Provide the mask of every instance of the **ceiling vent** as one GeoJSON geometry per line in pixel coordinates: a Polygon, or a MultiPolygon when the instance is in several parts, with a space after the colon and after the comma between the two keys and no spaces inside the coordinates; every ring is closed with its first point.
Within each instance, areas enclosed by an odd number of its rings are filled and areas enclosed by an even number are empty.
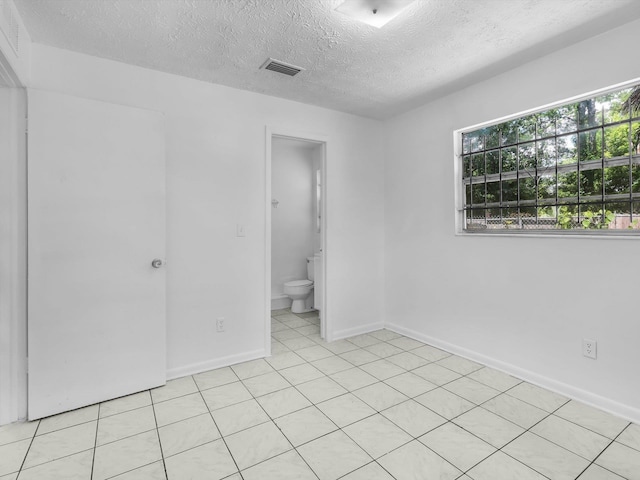
{"type": "Polygon", "coordinates": [[[270,70],[276,72],[286,75],[290,76],[294,76],[304,70],[304,68],[300,67],[277,60],[270,58],[261,65],[260,69],[270,70]]]}

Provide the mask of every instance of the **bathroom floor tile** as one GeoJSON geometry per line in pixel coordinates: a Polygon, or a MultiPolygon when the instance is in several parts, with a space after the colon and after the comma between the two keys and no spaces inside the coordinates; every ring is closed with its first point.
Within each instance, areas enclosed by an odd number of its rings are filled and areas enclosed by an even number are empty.
{"type": "Polygon", "coordinates": [[[298,451],[307,463],[321,480],[334,480],[370,462],[372,458],[340,430],[317,439],[299,447],[298,451]]]}
{"type": "Polygon", "coordinates": [[[495,448],[470,433],[450,422],[441,426],[420,437],[419,441],[441,456],[453,465],[462,471],[466,471],[480,462],[496,451],[495,448]]]}
{"type": "Polygon", "coordinates": [[[300,349],[295,352],[307,361],[310,362],[333,356],[334,354],[330,351],[319,345],[314,346],[300,349]]]}
{"type": "Polygon", "coordinates": [[[376,462],[372,462],[364,466],[341,478],[341,480],[394,480],[394,478],[387,472],[376,462]]]}
{"type": "Polygon", "coordinates": [[[165,458],[204,444],[211,442],[220,438],[220,434],[210,414],[207,413],[165,426],[158,429],[163,454],[165,458]]]}
{"type": "Polygon", "coordinates": [[[296,388],[308,399],[315,404],[338,396],[348,392],[348,391],[329,377],[323,377],[297,385],[296,388]]]}
{"type": "Polygon", "coordinates": [[[339,429],[336,425],[316,407],[312,406],[284,416],[279,418],[274,421],[291,443],[296,447],[339,429]]]}
{"type": "Polygon", "coordinates": [[[438,386],[410,372],[407,372],[385,380],[384,382],[407,396],[412,398],[437,388],[438,386]]]}
{"type": "Polygon", "coordinates": [[[621,443],[625,445],[640,451],[640,425],[634,424],[630,424],[620,435],[616,440],[616,441],[621,443]]]}
{"type": "Polygon", "coordinates": [[[31,439],[26,439],[0,446],[0,476],[10,474],[19,471],[22,465],[30,445],[31,445],[31,439]]]}
{"type": "Polygon", "coordinates": [[[532,405],[507,394],[502,394],[493,398],[482,404],[482,407],[526,429],[530,428],[544,418],[549,415],[549,413],[532,405]]]}
{"type": "Polygon", "coordinates": [[[378,380],[373,376],[358,368],[354,368],[333,374],[330,377],[347,390],[352,391],[378,382],[378,380]]]}
{"type": "Polygon", "coordinates": [[[34,438],[24,463],[24,468],[29,468],[38,465],[86,450],[94,448],[96,436],[97,421],[82,424],[54,431],[34,438]]]}
{"type": "Polygon", "coordinates": [[[580,475],[579,480],[625,480],[624,478],[610,471],[603,468],[596,464],[592,464],[587,468],[585,472],[580,475]]]}
{"type": "Polygon", "coordinates": [[[279,370],[297,365],[304,364],[306,361],[296,353],[292,351],[287,351],[286,353],[275,354],[271,357],[265,359],[274,369],[279,370]]]}
{"type": "Polygon", "coordinates": [[[38,436],[42,435],[69,427],[97,420],[99,407],[98,405],[90,405],[92,406],[82,408],[45,418],[41,420],[36,435],[38,436]]]}
{"type": "Polygon", "coordinates": [[[368,334],[359,335],[347,338],[347,342],[348,341],[356,345],[361,348],[373,345],[382,341],[377,338],[368,334]]]}
{"type": "Polygon", "coordinates": [[[163,386],[155,388],[150,391],[153,403],[157,403],[194,393],[198,391],[198,387],[191,376],[184,377],[169,381],[163,386]]]}
{"type": "Polygon", "coordinates": [[[414,437],[418,437],[434,429],[447,422],[447,420],[439,415],[413,400],[409,400],[379,412],[384,416],[414,437]]]}
{"type": "Polygon", "coordinates": [[[420,479],[425,478],[425,472],[429,472],[432,477],[441,480],[450,480],[457,479],[462,473],[461,471],[439,456],[417,440],[413,441],[405,445],[378,459],[378,463],[394,477],[398,480],[420,479]]]}
{"type": "Polygon", "coordinates": [[[360,348],[360,349],[348,351],[339,355],[342,358],[355,366],[359,366],[379,360],[381,358],[368,351],[364,350],[360,348]]]}
{"type": "Polygon", "coordinates": [[[101,446],[95,448],[95,455],[93,473],[93,480],[105,480],[116,475],[135,469],[162,459],[157,430],[140,434],[101,446]]]}
{"type": "Polygon", "coordinates": [[[477,363],[456,355],[452,355],[437,361],[436,364],[444,367],[454,371],[462,375],[466,375],[483,368],[483,365],[477,363]]]}
{"type": "Polygon", "coordinates": [[[220,480],[229,476],[238,471],[236,465],[223,440],[217,440],[192,449],[171,457],[165,459],[168,480],[178,480],[206,478],[208,480],[220,480]],[[206,472],[206,476],[202,475],[206,472]]]}
{"type": "Polygon", "coordinates": [[[202,398],[200,392],[184,396],[165,401],[154,405],[155,414],[158,428],[159,427],[205,413],[209,411],[202,398]]]}
{"type": "Polygon", "coordinates": [[[473,403],[458,396],[442,388],[438,388],[413,398],[419,403],[435,412],[446,419],[452,419],[475,407],[473,403]]]}
{"type": "Polygon", "coordinates": [[[262,407],[272,419],[277,418],[282,416],[307,407],[312,404],[297,390],[293,387],[290,387],[256,398],[262,407]]]}
{"type": "Polygon", "coordinates": [[[533,427],[530,431],[590,461],[596,458],[610,443],[609,439],[592,431],[554,415],[550,415],[533,427]]]}
{"type": "Polygon", "coordinates": [[[263,359],[254,360],[242,363],[231,366],[231,368],[241,381],[253,377],[273,372],[275,370],[263,359]]]}
{"type": "Polygon", "coordinates": [[[617,442],[613,442],[595,461],[596,464],[629,480],[640,480],[640,452],[617,442]]]}
{"type": "Polygon", "coordinates": [[[357,390],[352,393],[373,408],[378,411],[384,410],[388,408],[408,400],[408,397],[382,382],[379,382],[357,390]]]}
{"type": "Polygon", "coordinates": [[[358,346],[346,340],[339,340],[334,342],[328,343],[324,345],[325,348],[337,355],[351,351],[358,350],[359,348],[358,346]]]}
{"type": "Polygon", "coordinates": [[[480,404],[500,394],[499,391],[480,383],[466,377],[462,377],[443,386],[447,390],[476,404],[480,404]]]}
{"type": "Polygon", "coordinates": [[[403,352],[398,354],[387,357],[386,360],[406,370],[412,370],[419,367],[423,366],[429,363],[429,361],[410,352],[403,352]]]}
{"type": "Polygon", "coordinates": [[[630,423],[625,420],[602,411],[573,400],[571,400],[558,409],[554,414],[609,438],[613,439],[623,431],[630,423]]]}
{"type": "Polygon", "coordinates": [[[346,394],[318,404],[317,407],[339,427],[343,427],[367,417],[376,413],[376,411],[361,400],[352,394],[346,394]]]}
{"type": "Polygon", "coordinates": [[[99,420],[96,441],[96,445],[102,445],[140,433],[156,429],[156,421],[152,405],[103,418],[99,420]]]}
{"type": "Polygon", "coordinates": [[[406,370],[394,364],[383,359],[381,359],[376,361],[366,364],[360,366],[361,369],[366,372],[375,377],[379,380],[385,380],[389,378],[406,372],[406,370]]]}
{"type": "Polygon", "coordinates": [[[91,477],[93,458],[93,450],[87,450],[82,452],[68,456],[30,468],[24,469],[20,474],[20,479],[29,480],[58,479],[73,480],[85,480],[91,477]]]}
{"type": "Polygon", "coordinates": [[[383,358],[399,354],[405,351],[388,343],[384,342],[380,342],[369,346],[364,348],[364,350],[377,356],[383,358]]]}
{"type": "Polygon", "coordinates": [[[99,416],[101,419],[105,417],[122,413],[144,407],[152,404],[150,392],[148,390],[101,403],[99,410],[99,416]]]}
{"type": "Polygon", "coordinates": [[[382,341],[388,341],[403,336],[399,334],[386,329],[382,329],[372,332],[370,332],[369,335],[382,341]]]}
{"type": "Polygon", "coordinates": [[[353,368],[353,365],[345,360],[336,355],[332,355],[326,358],[311,362],[313,366],[325,374],[329,375],[343,371],[353,368]]]}
{"type": "Polygon", "coordinates": [[[484,367],[474,371],[466,376],[467,377],[500,391],[503,392],[522,382],[522,381],[505,373],[499,371],[488,367],[484,367]]]}
{"type": "Polygon", "coordinates": [[[247,469],[242,472],[243,480],[317,480],[317,477],[296,451],[290,451],[281,454],[247,469]]]}
{"type": "Polygon", "coordinates": [[[253,377],[243,380],[244,385],[254,397],[258,397],[264,395],[287,388],[291,386],[279,373],[274,371],[274,372],[269,373],[253,377]]]}
{"type": "Polygon", "coordinates": [[[548,480],[547,478],[515,459],[499,451],[498,451],[470,470],[467,474],[475,480],[548,480]]]}
{"type": "Polygon", "coordinates": [[[553,480],[574,480],[588,466],[590,462],[572,453],[567,450],[529,432],[525,433],[512,442],[503,449],[503,452],[529,466],[544,475],[553,480]]]}
{"type": "Polygon", "coordinates": [[[525,382],[523,382],[506,391],[507,394],[537,407],[550,413],[553,412],[570,400],[565,397],[525,382]]]}
{"type": "Polygon", "coordinates": [[[440,386],[453,381],[461,377],[461,375],[451,370],[433,363],[412,370],[411,372],[430,382],[440,386]]]}
{"type": "Polygon", "coordinates": [[[294,351],[310,347],[317,345],[313,340],[307,337],[303,336],[298,337],[289,339],[282,340],[281,343],[288,347],[290,349],[294,351]]]}
{"type": "Polygon", "coordinates": [[[454,423],[482,439],[497,448],[501,448],[508,443],[523,433],[524,429],[480,407],[478,407],[453,419],[454,423]]]}
{"type": "Polygon", "coordinates": [[[225,436],[265,422],[269,421],[269,417],[255,400],[249,400],[231,406],[215,410],[211,413],[221,434],[225,436]]]}
{"type": "Polygon", "coordinates": [[[270,421],[262,424],[225,437],[225,441],[236,463],[241,471],[268,459],[292,449],[293,447],[282,433],[273,422],[270,421]]]}
{"type": "Polygon", "coordinates": [[[324,374],[313,366],[307,363],[304,364],[280,370],[280,374],[293,385],[297,385],[301,383],[307,382],[315,379],[324,377],[324,374]]]}
{"type": "Polygon", "coordinates": [[[162,460],[154,463],[135,469],[111,478],[114,480],[167,480],[164,464],[162,460]]]}
{"type": "Polygon", "coordinates": [[[214,410],[225,407],[248,400],[253,397],[242,382],[238,381],[236,382],[202,391],[202,396],[209,410],[214,410]]]}
{"type": "Polygon", "coordinates": [[[412,354],[419,356],[431,362],[435,362],[451,355],[450,353],[444,351],[429,345],[425,345],[418,348],[411,350],[412,354]]]}
{"type": "Polygon", "coordinates": [[[198,387],[201,391],[238,381],[238,377],[230,367],[226,367],[208,371],[194,375],[193,378],[198,387]]]}
{"type": "Polygon", "coordinates": [[[402,336],[388,341],[390,344],[398,347],[402,349],[407,351],[415,349],[424,346],[425,344],[421,342],[407,337],[402,336]]]}
{"type": "Polygon", "coordinates": [[[0,427],[0,446],[22,440],[30,439],[34,436],[39,424],[39,421],[34,421],[30,422],[18,422],[6,425],[0,427]]]}
{"type": "Polygon", "coordinates": [[[375,459],[397,448],[413,439],[409,434],[381,415],[377,414],[369,417],[345,427],[343,431],[373,458],[375,459]]]}

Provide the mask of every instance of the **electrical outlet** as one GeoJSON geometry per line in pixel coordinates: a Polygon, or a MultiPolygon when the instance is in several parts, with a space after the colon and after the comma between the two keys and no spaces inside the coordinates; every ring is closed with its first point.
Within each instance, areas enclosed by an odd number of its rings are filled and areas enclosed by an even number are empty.
{"type": "Polygon", "coordinates": [[[225,330],[225,321],[224,317],[218,317],[216,321],[216,331],[219,332],[224,332],[225,330]]]}
{"type": "Polygon", "coordinates": [[[597,357],[597,342],[594,340],[587,339],[583,339],[583,356],[594,359],[598,358],[597,357]]]}

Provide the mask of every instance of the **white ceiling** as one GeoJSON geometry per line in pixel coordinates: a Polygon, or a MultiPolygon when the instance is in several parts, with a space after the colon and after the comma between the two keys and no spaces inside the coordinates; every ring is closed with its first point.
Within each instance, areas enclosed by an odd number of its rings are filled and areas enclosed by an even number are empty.
{"type": "MultiPolygon", "coordinates": [[[[640,0],[417,0],[382,29],[360,23],[334,10],[343,0],[14,0],[34,42],[49,45],[242,89],[379,119],[386,118],[411,109],[425,102],[495,75],[562,47],[592,36],[640,17],[640,0]],[[305,71],[293,77],[259,69],[268,56],[303,67],[305,71]]],[[[595,64],[606,63],[606,59],[597,59],[595,64]]]]}

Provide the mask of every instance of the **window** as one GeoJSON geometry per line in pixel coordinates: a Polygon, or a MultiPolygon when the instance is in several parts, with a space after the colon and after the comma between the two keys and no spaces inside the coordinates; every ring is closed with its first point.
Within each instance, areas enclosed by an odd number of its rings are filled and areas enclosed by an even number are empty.
{"type": "Polygon", "coordinates": [[[465,231],[516,230],[558,231],[577,230],[590,233],[595,230],[640,233],[640,83],[633,86],[485,127],[462,134],[462,177],[464,224],[465,231]]]}

